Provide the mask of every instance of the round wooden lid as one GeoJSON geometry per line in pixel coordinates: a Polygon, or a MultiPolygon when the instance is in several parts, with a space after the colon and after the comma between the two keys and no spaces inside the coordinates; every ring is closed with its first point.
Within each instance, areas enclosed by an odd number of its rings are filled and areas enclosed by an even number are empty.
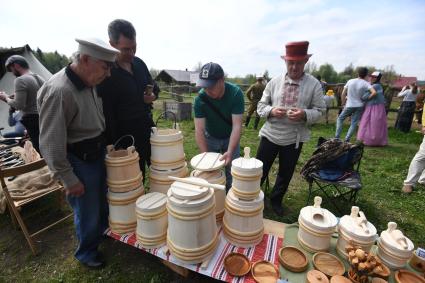
{"type": "Polygon", "coordinates": [[[265,283],[272,283],[276,282],[279,278],[279,272],[275,265],[270,262],[263,260],[264,261],[259,261],[255,262],[252,266],[251,271],[253,277],[256,282],[265,283]]]}
{"type": "Polygon", "coordinates": [[[355,240],[357,239],[364,242],[370,242],[375,240],[377,236],[377,231],[374,225],[367,220],[363,212],[359,210],[359,207],[353,206],[351,210],[351,214],[343,216],[340,220],[338,225],[340,230],[341,229],[347,234],[355,240]]]}
{"type": "Polygon", "coordinates": [[[310,270],[307,274],[307,278],[306,278],[308,283],[329,283],[329,280],[326,275],[321,272],[317,270],[310,270]]]}
{"type": "MultiPolygon", "coordinates": [[[[178,181],[175,181],[171,186],[169,191],[173,197],[183,200],[192,200],[199,199],[203,197],[208,194],[209,190],[209,188],[207,187],[203,187],[178,181]]],[[[187,178],[190,179],[195,180],[202,183],[209,184],[206,180],[198,178],[192,177],[187,178]]]]}
{"type": "Polygon", "coordinates": [[[425,283],[425,279],[417,274],[407,270],[399,270],[395,272],[395,276],[394,276],[397,283],[425,283]]]}
{"type": "Polygon", "coordinates": [[[259,160],[255,158],[250,157],[250,148],[245,146],[244,151],[244,156],[236,159],[232,161],[232,169],[236,169],[241,172],[246,173],[253,172],[257,174],[258,170],[262,169],[263,165],[262,161],[259,160]]]}
{"type": "Polygon", "coordinates": [[[314,254],[312,259],[314,267],[328,276],[331,277],[335,275],[343,275],[345,272],[345,267],[341,260],[339,259],[335,256],[329,253],[321,252],[314,254]]]}
{"type": "Polygon", "coordinates": [[[308,265],[308,260],[305,254],[299,249],[295,247],[289,246],[285,247],[284,247],[279,250],[279,261],[282,266],[290,271],[295,272],[301,272],[307,269],[308,265]]]}
{"type": "Polygon", "coordinates": [[[204,171],[212,171],[217,170],[223,167],[226,161],[222,160],[218,160],[223,156],[219,153],[211,152],[204,152],[193,157],[190,162],[192,167],[197,170],[204,171]]]}
{"type": "Polygon", "coordinates": [[[152,211],[156,211],[154,210],[165,208],[167,197],[165,194],[157,192],[153,192],[146,194],[138,198],[136,202],[136,207],[138,210],[147,212],[152,211]]]}
{"type": "Polygon", "coordinates": [[[321,207],[322,198],[317,195],[314,199],[314,205],[305,207],[301,209],[299,217],[306,226],[314,231],[321,232],[332,232],[335,228],[337,224],[337,218],[328,210],[321,207]]]}
{"type": "Polygon", "coordinates": [[[249,260],[244,254],[238,253],[230,253],[225,257],[224,262],[224,266],[226,271],[230,274],[234,276],[243,276],[247,274],[251,269],[251,264],[249,260]]]}
{"type": "Polygon", "coordinates": [[[330,283],[351,283],[351,280],[341,275],[334,275],[336,276],[332,276],[331,280],[330,278],[330,283]]]}

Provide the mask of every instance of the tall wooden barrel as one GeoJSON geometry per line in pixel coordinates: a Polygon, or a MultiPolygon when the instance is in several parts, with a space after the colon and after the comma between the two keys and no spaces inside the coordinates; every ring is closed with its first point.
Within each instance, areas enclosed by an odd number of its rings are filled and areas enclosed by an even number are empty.
{"type": "Polygon", "coordinates": [[[168,194],[167,193],[171,185],[174,181],[170,180],[167,176],[182,177],[186,177],[189,175],[189,171],[187,167],[187,163],[185,161],[182,166],[175,169],[165,169],[161,170],[154,167],[155,166],[150,166],[149,171],[150,169],[150,187],[149,192],[159,192],[164,194],[168,194]]]}
{"type": "Polygon", "coordinates": [[[135,214],[136,201],[140,196],[144,194],[144,190],[143,186],[141,186],[135,190],[130,191],[123,193],[118,193],[111,191],[108,192],[107,197],[109,205],[109,225],[112,231],[119,234],[122,234],[135,231],[136,227],[136,212],[135,214]]]}
{"type": "Polygon", "coordinates": [[[133,190],[141,186],[143,178],[140,170],[139,161],[139,156],[134,146],[131,146],[126,149],[122,149],[116,150],[113,145],[107,145],[107,153],[105,158],[105,162],[107,171],[107,184],[111,192],[125,192],[133,190]]]}
{"type": "Polygon", "coordinates": [[[223,220],[223,228],[224,234],[228,241],[234,245],[238,246],[247,247],[256,245],[262,240],[264,232],[263,216],[264,202],[264,194],[261,190],[258,197],[253,200],[241,200],[234,194],[233,189],[230,189],[227,195],[225,205],[225,212],[223,220]]]}
{"type": "Polygon", "coordinates": [[[137,233],[136,234],[138,242],[145,248],[158,248],[166,243],[166,237],[168,222],[166,205],[167,199],[167,195],[157,192],[152,192],[139,197],[136,203],[137,229],[137,233]]]}
{"type": "Polygon", "coordinates": [[[252,200],[257,198],[261,190],[261,186],[260,185],[263,172],[263,162],[255,158],[250,158],[250,148],[245,146],[244,151],[244,156],[236,159],[232,161],[232,166],[231,171],[233,178],[232,184],[233,192],[238,198],[248,200],[252,200]]]}
{"type": "Polygon", "coordinates": [[[150,138],[151,148],[151,163],[154,167],[159,168],[167,169],[171,167],[176,168],[185,160],[185,156],[183,144],[183,137],[182,132],[178,129],[159,129],[153,126],[152,133],[150,138]]]}
{"type": "MultiPolygon", "coordinates": [[[[214,191],[212,188],[199,186],[190,184],[180,181],[175,181],[171,186],[167,194],[168,198],[167,204],[168,216],[167,245],[170,250],[170,253],[182,262],[192,264],[201,262],[208,258],[215,250],[218,243],[218,234],[215,215],[215,204],[214,191]]],[[[189,179],[208,184],[205,180],[191,177],[189,179]]]]}
{"type": "MultiPolygon", "coordinates": [[[[226,178],[225,174],[222,170],[208,171],[203,171],[195,170],[191,172],[190,176],[200,178],[205,180],[212,184],[226,185],[226,178]]],[[[215,212],[217,222],[221,222],[224,215],[224,206],[226,195],[225,190],[215,189],[214,190],[216,207],[215,212]]]]}

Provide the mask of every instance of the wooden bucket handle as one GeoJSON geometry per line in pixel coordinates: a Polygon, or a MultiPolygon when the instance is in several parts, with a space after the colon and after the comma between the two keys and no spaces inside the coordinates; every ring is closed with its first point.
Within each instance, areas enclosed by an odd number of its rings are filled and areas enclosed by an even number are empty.
{"type": "MultiPolygon", "coordinates": [[[[133,136],[131,135],[125,135],[121,137],[120,137],[114,144],[112,147],[111,151],[114,150],[116,150],[117,146],[123,139],[127,138],[131,138],[132,142],[130,147],[126,148],[128,149],[132,148],[135,149],[134,144],[135,144],[135,140],[133,136]]],[[[130,154],[130,151],[129,152],[130,154]]]]}
{"type": "Polygon", "coordinates": [[[160,118],[164,118],[164,119],[166,118],[166,114],[172,114],[172,115],[174,119],[174,129],[177,129],[177,118],[175,113],[170,111],[165,111],[161,113],[158,117],[155,123],[155,125],[157,125],[160,118]]]}

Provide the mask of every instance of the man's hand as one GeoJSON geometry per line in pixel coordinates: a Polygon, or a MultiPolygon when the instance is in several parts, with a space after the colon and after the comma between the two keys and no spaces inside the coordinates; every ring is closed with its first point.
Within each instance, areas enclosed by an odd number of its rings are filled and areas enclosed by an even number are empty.
{"type": "Polygon", "coordinates": [[[7,94],[4,92],[0,92],[0,100],[1,100],[5,102],[8,100],[6,100],[7,98],[7,94]]]}
{"type": "Polygon", "coordinates": [[[68,195],[70,196],[79,197],[83,195],[85,191],[84,185],[80,182],[78,182],[78,183],[70,187],[65,190],[67,197],[68,195]]]}
{"type": "Polygon", "coordinates": [[[289,109],[287,112],[288,119],[295,121],[298,121],[305,120],[306,115],[304,110],[299,108],[291,108],[293,109],[289,109]]]}
{"type": "Polygon", "coordinates": [[[425,136],[425,126],[423,126],[421,132],[422,130],[422,132],[425,136]]]}
{"type": "Polygon", "coordinates": [[[271,116],[273,117],[282,118],[286,115],[287,111],[286,109],[279,107],[274,107],[271,111],[271,116]]]}
{"type": "Polygon", "coordinates": [[[221,161],[224,160],[225,162],[225,166],[227,166],[232,160],[232,154],[229,153],[231,152],[226,151],[228,152],[225,152],[219,160],[221,161]]]}
{"type": "Polygon", "coordinates": [[[144,103],[149,104],[150,104],[156,99],[155,95],[151,94],[153,95],[146,95],[145,93],[144,98],[144,103]]]}

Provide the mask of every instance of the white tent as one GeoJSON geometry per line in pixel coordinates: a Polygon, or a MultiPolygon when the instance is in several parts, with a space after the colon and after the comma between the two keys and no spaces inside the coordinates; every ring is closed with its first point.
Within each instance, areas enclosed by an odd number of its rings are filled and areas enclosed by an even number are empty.
{"type": "MultiPolygon", "coordinates": [[[[25,46],[17,48],[5,49],[0,49],[0,91],[3,91],[10,95],[14,93],[14,81],[16,77],[10,72],[7,72],[4,65],[6,60],[11,56],[17,54],[25,57],[28,62],[31,71],[38,74],[46,80],[50,78],[52,75],[38,60],[34,55],[29,45],[25,45],[25,46]]],[[[5,127],[5,132],[9,130],[10,128],[7,123],[9,106],[5,102],[0,101],[0,127],[5,127]]]]}

